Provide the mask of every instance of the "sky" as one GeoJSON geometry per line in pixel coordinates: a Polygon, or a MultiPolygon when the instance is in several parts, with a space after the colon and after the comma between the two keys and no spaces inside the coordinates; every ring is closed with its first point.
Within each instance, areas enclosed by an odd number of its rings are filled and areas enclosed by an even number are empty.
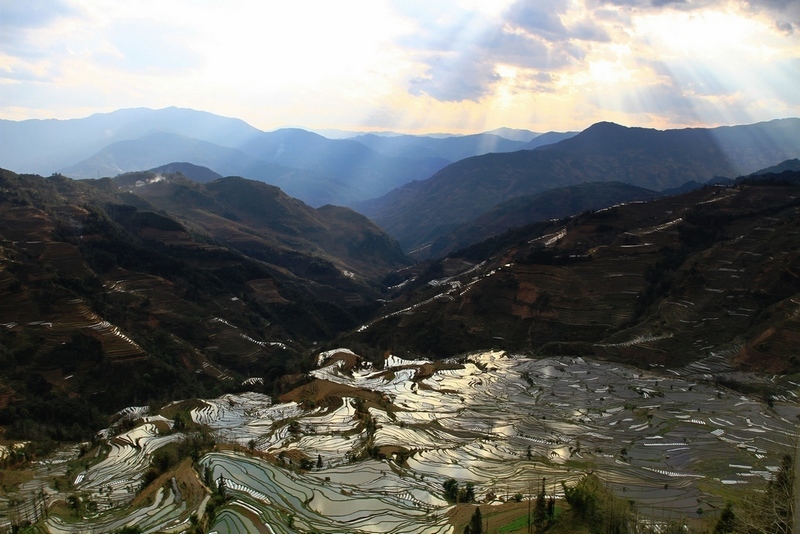
{"type": "Polygon", "coordinates": [[[368,131],[473,133],[501,127],[522,128],[539,132],[581,130],[598,121],[657,128],[743,124],[800,115],[800,0],[297,0],[287,1],[265,0],[0,0],[0,119],[76,118],[123,108],[178,106],[239,118],[265,131],[288,126],[368,131]]]}

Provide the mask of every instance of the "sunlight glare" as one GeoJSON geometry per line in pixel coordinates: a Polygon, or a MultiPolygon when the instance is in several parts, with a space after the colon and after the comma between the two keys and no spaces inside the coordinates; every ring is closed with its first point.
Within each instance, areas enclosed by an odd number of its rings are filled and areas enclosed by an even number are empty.
{"type": "Polygon", "coordinates": [[[754,37],[763,32],[763,22],[737,13],[715,11],[687,12],[674,11],[655,15],[647,15],[636,18],[635,31],[654,48],[669,54],[682,57],[722,57],[734,50],[746,49],[752,51],[752,45],[757,42],[754,37]]]}

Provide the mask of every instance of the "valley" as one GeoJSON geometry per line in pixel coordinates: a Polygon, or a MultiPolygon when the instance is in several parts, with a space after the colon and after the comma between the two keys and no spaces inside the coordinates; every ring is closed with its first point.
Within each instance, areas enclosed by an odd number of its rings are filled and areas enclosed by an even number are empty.
{"type": "MultiPolygon", "coordinates": [[[[614,156],[602,134],[672,139],[680,152],[690,132],[655,132],[604,124],[534,151],[472,156],[398,191],[437,189],[425,202],[410,196],[397,205],[415,241],[402,243],[371,220],[346,206],[312,207],[269,184],[182,162],[97,180],[0,173],[0,528],[30,532],[337,532],[460,533],[482,514],[488,532],[527,532],[529,517],[538,532],[704,532],[732,513],[754,533],[764,524],[768,501],[784,506],[792,492],[784,487],[797,443],[800,377],[800,272],[800,178],[791,160],[754,176],[682,184],[677,195],[631,185],[653,169],[650,140],[614,156]],[[573,177],[571,182],[529,180],[528,171],[549,174],[539,161],[573,177]],[[586,181],[624,163],[632,181],[586,181]],[[429,222],[458,212],[458,225],[429,222]],[[400,245],[419,244],[411,259],[400,245]],[[456,175],[466,180],[461,188],[448,183],[456,175]]],[[[687,159],[667,174],[648,175],[651,184],[674,185],[707,172],[687,159]]],[[[407,157],[416,139],[369,140],[388,157],[407,157]]],[[[429,150],[477,150],[488,137],[428,144],[429,150]]],[[[331,158],[336,146],[315,139],[331,158]]],[[[255,136],[267,148],[279,137],[255,136]]],[[[299,131],[279,135],[313,139],[299,131]]]]}

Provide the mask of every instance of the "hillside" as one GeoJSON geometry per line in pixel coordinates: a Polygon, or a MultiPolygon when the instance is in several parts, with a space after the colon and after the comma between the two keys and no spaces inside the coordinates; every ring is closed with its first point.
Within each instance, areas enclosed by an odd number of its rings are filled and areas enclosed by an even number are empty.
{"type": "Polygon", "coordinates": [[[1,171],[0,188],[0,425],[9,425],[5,437],[20,439],[83,439],[105,424],[104,416],[125,406],[176,399],[242,387],[243,380],[266,392],[280,390],[280,378],[307,365],[306,350],[313,342],[327,340],[365,319],[379,293],[375,278],[408,263],[397,245],[362,216],[344,208],[315,210],[264,183],[229,177],[202,186],[177,175],[138,173],[111,179],[75,181],[57,175],[47,178],[1,171]]]}
{"type": "Polygon", "coordinates": [[[454,251],[490,238],[512,228],[528,225],[540,221],[573,215],[587,210],[604,208],[624,202],[650,200],[659,196],[659,193],[619,182],[590,182],[574,186],[557,188],[534,195],[521,196],[499,204],[467,224],[462,225],[445,235],[438,238],[429,246],[411,252],[412,256],[418,259],[442,257],[454,251]]]}
{"type": "Polygon", "coordinates": [[[221,178],[221,175],[205,167],[185,162],[172,162],[149,170],[157,174],[174,174],[179,173],[193,181],[200,183],[206,183],[221,178]]]}
{"type": "Polygon", "coordinates": [[[357,209],[374,220],[409,251],[425,245],[500,203],[518,196],[534,194],[553,188],[597,181],[618,181],[657,191],[677,187],[691,180],[705,182],[717,175],[736,176],[752,172],[800,154],[800,119],[787,119],[726,129],[658,130],[625,127],[610,123],[599,123],[568,139],[538,149],[504,154],[489,154],[466,159],[448,166],[427,180],[410,183],[380,198],[357,204],[357,209]],[[751,142],[766,149],[760,151],[747,147],[751,142]]]}
{"type": "Polygon", "coordinates": [[[719,371],[737,369],[789,374],[800,371],[795,349],[800,333],[798,318],[800,227],[800,187],[784,180],[798,178],[798,174],[779,174],[780,181],[741,182],[731,187],[708,187],[682,195],[610,208],[514,230],[408,273],[393,302],[382,310],[381,317],[363,326],[351,339],[368,345],[440,357],[491,346],[537,354],[581,355],[645,365],[675,366],[703,360],[719,371]]]}
{"type": "Polygon", "coordinates": [[[756,175],[773,174],[778,174],[787,171],[800,171],[800,159],[796,158],[784,161],[776,165],[757,171],[752,174],[756,175]]]}
{"type": "Polygon", "coordinates": [[[144,180],[135,190],[136,195],[148,201],[155,207],[173,214],[190,228],[196,228],[221,242],[253,257],[270,261],[274,250],[283,250],[287,254],[304,253],[329,261],[342,271],[352,271],[361,277],[372,278],[409,263],[397,244],[365,217],[347,208],[333,209],[330,205],[315,209],[287,195],[277,187],[257,181],[236,177],[225,177],[203,185],[178,177],[162,180],[151,174],[135,173],[118,177],[117,181],[122,185],[144,180]]]}

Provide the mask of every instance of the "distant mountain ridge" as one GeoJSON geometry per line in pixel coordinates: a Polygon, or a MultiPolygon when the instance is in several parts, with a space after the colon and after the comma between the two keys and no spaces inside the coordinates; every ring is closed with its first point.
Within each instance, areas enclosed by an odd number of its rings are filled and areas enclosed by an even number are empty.
{"type": "Polygon", "coordinates": [[[670,158],[676,161],[696,162],[709,161],[709,168],[717,167],[716,174],[731,177],[749,174],[767,166],[788,159],[800,151],[800,118],[786,118],[746,125],[711,128],[692,128],[663,130],[635,127],[627,127],[609,122],[601,122],[593,125],[574,137],[540,148],[540,150],[582,154],[607,155],[611,154],[631,159],[638,153],[653,158],[670,158]]]}
{"type": "Polygon", "coordinates": [[[156,132],[134,139],[114,142],[84,161],[60,170],[63,175],[78,178],[95,178],[113,176],[128,172],[142,171],[175,161],[184,161],[208,168],[215,168],[220,175],[236,174],[240,170],[256,164],[258,160],[250,155],[238,149],[220,146],[210,142],[172,133],[156,132]]]}
{"type": "MultiPolygon", "coordinates": [[[[239,175],[277,185],[290,194],[316,207],[329,203],[347,205],[379,196],[410,181],[425,179],[457,159],[485,152],[518,150],[526,143],[521,140],[511,140],[492,134],[411,136],[400,134],[390,137],[367,136],[364,143],[351,139],[331,139],[297,128],[285,128],[270,132],[261,131],[239,120],[193,110],[172,107],[158,110],[143,108],[120,110],[79,119],[57,120],[0,121],[0,165],[22,172],[46,175],[56,172],[75,178],[95,178],[142,170],[181,161],[206,167],[220,175],[239,175]]],[[[528,131],[506,129],[507,134],[526,140],[537,134],[528,131]]]]}
{"type": "Polygon", "coordinates": [[[419,136],[405,136],[383,137],[372,135],[362,135],[352,139],[367,146],[380,153],[397,157],[410,157],[416,154],[423,154],[429,157],[446,160],[450,163],[469,157],[494,152],[511,152],[525,148],[527,142],[507,139],[494,134],[484,133],[479,134],[442,138],[437,139],[419,136]]]}
{"type": "Polygon", "coordinates": [[[693,180],[703,183],[716,176],[739,176],[800,155],[800,119],[783,119],[751,125],[710,129],[658,130],[626,127],[611,123],[599,123],[568,139],[536,149],[503,154],[496,153],[464,159],[443,169],[427,180],[412,182],[380,198],[356,204],[357,209],[374,220],[409,251],[426,245],[498,204],[514,197],[538,193],[553,188],[598,181],[618,181],[657,191],[677,187],[693,180]]]}
{"type": "MultiPolygon", "coordinates": [[[[160,132],[185,136],[230,148],[234,147],[261,131],[238,119],[224,117],[205,112],[172,107],[162,109],[136,108],[118,110],[110,113],[98,113],[85,118],[64,120],[57,119],[16,121],[0,120],[0,166],[21,172],[48,175],[88,158],[108,145],[119,141],[132,140],[146,135],[160,132]]],[[[96,177],[96,172],[91,172],[89,177],[96,177]]]]}

